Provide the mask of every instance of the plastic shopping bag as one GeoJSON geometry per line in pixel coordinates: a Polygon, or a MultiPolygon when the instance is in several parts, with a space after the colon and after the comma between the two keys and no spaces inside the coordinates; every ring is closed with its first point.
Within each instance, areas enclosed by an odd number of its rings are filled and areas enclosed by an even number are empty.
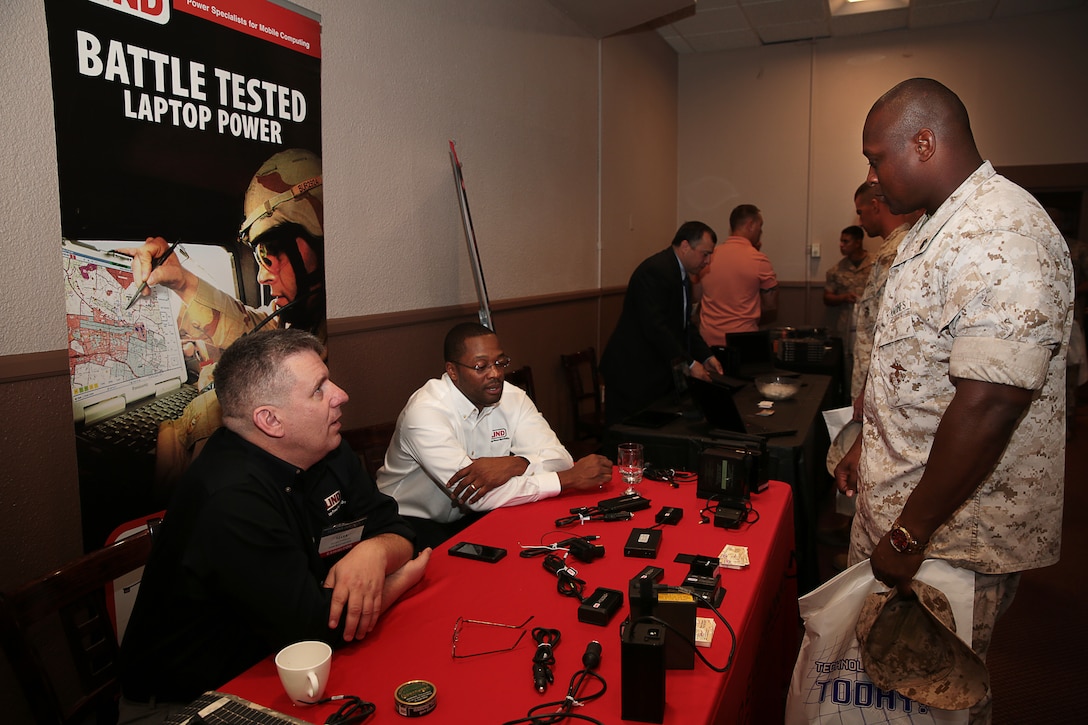
{"type": "MultiPolygon", "coordinates": [[[[804,725],[808,723],[843,725],[876,725],[884,723],[899,725],[967,725],[969,710],[947,711],[928,707],[894,692],[878,689],[866,675],[861,661],[855,629],[866,595],[888,589],[874,577],[868,559],[855,565],[799,599],[799,609],[805,625],[805,632],[788,693],[785,717],[785,725],[804,725]]],[[[950,601],[958,634],[969,643],[973,622],[974,573],[968,570],[954,568],[940,560],[926,560],[915,577],[941,590],[950,601]]]]}

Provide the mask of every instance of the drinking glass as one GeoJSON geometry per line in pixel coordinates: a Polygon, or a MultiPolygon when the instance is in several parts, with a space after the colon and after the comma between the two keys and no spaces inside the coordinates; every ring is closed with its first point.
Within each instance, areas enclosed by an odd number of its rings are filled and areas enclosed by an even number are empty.
{"type": "Polygon", "coordinates": [[[621,443],[618,447],[617,463],[622,481],[628,485],[624,493],[628,495],[637,493],[635,486],[640,483],[643,477],[644,461],[643,445],[639,443],[621,443]]]}

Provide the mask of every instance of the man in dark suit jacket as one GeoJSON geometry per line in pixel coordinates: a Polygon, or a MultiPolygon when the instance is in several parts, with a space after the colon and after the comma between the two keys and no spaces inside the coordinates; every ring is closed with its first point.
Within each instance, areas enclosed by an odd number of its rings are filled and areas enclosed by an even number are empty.
{"type": "Polygon", "coordinates": [[[621,316],[602,356],[600,367],[606,388],[606,424],[611,425],[644,408],[674,388],[673,365],[682,362],[690,376],[709,381],[708,367],[721,374],[722,367],[691,322],[692,302],[691,277],[706,266],[717,240],[715,232],[705,223],[690,220],[679,227],[670,247],[644,260],[632,274],[626,293],[621,316]]]}

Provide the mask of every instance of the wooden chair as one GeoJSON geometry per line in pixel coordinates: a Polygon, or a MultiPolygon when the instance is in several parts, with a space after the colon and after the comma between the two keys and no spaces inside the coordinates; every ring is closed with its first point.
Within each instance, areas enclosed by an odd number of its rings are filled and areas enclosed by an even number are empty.
{"type": "Polygon", "coordinates": [[[79,558],[51,573],[0,596],[0,634],[5,651],[37,722],[50,725],[91,722],[115,722],[120,689],[118,666],[119,647],[107,606],[107,589],[112,593],[113,581],[144,565],[151,551],[151,533],[147,529],[79,558]]]}
{"type": "Polygon", "coordinates": [[[604,416],[600,378],[595,349],[590,347],[575,353],[561,355],[561,361],[565,372],[573,419],[573,434],[575,440],[600,439],[604,428],[604,416]]]}
{"type": "Polygon", "coordinates": [[[374,425],[341,431],[342,438],[347,441],[352,450],[359,454],[366,469],[376,482],[378,469],[383,465],[386,451],[395,431],[396,422],[383,422],[374,425]]]}
{"type": "MultiPolygon", "coordinates": [[[[122,642],[125,630],[137,597],[143,573],[144,567],[140,566],[132,571],[114,580],[112,584],[112,590],[107,590],[107,606],[118,643],[122,642]]],[[[153,540],[165,517],[165,510],[161,510],[119,525],[106,539],[105,545],[109,546],[123,539],[149,531],[153,540]]]]}
{"type": "Polygon", "coordinates": [[[536,402],[535,391],[532,374],[532,370],[530,366],[525,366],[515,370],[508,370],[504,377],[506,381],[523,389],[534,403],[536,402]]]}

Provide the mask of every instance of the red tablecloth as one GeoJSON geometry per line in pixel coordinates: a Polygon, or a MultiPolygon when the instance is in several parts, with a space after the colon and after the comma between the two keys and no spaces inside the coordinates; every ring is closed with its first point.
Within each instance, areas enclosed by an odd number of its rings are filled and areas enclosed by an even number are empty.
{"type": "MultiPolygon", "coordinates": [[[[694,483],[675,488],[661,482],[643,481],[639,492],[653,503],[628,522],[590,522],[556,530],[555,519],[569,514],[569,509],[623,493],[617,478],[602,491],[568,495],[524,506],[492,511],[457,538],[507,549],[509,554],[495,565],[448,556],[448,543],[434,552],[424,580],[382,616],[375,631],[364,640],[335,651],[327,694],[354,694],[377,704],[377,712],[366,723],[403,723],[394,706],[394,690],[405,681],[423,679],[437,686],[437,708],[425,717],[425,723],[500,723],[523,717],[532,705],[562,699],[589,641],[598,640],[602,646],[600,673],[608,685],[604,695],[578,711],[607,723],[621,720],[620,624],[629,612],[628,581],[650,563],[665,569],[664,584],[679,585],[690,567],[673,561],[679,553],[716,557],[726,543],[747,546],[752,564],[744,570],[719,569],[726,592],[720,610],[737,633],[737,649],[730,671],[716,674],[697,659],[693,670],[667,671],[665,723],[772,722],[780,717],[797,643],[796,581],[792,578],[793,522],[790,486],[776,482],[751,498],[759,519],[734,531],[699,523],[703,500],[696,498],[694,483]],[[605,627],[577,621],[578,600],[558,594],[556,576],[543,569],[542,558],[520,558],[521,547],[590,534],[599,535],[606,555],[590,563],[568,560],[584,581],[586,596],[599,586],[624,593],[624,606],[605,627]],[[451,658],[452,630],[458,617],[518,625],[533,615],[527,626],[559,629],[562,638],[555,648],[554,682],[543,695],[533,688],[532,661],[535,645],[529,632],[513,651],[462,659],[451,658]],[[622,551],[632,527],[650,527],[662,505],[683,508],[680,524],[665,527],[657,559],[628,558],[622,551]]],[[[220,689],[305,720],[321,724],[336,706],[294,707],[284,694],[271,656],[220,689]]],[[[469,624],[459,637],[458,654],[511,645],[518,632],[469,624]]],[[[699,649],[717,667],[726,664],[731,642],[728,630],[719,621],[712,647],[699,649]]],[[[713,616],[701,607],[699,616],[713,616]]]]}

